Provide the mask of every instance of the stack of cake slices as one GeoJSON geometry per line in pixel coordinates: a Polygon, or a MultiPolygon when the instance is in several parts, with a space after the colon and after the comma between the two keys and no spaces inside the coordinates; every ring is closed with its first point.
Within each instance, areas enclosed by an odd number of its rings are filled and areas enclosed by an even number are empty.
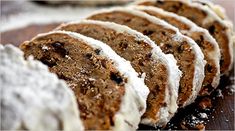
{"type": "MultiPolygon", "coordinates": [[[[47,33],[40,34],[29,41],[26,41],[20,45],[20,49],[24,52],[24,57],[27,58],[31,56],[35,59],[40,61],[48,67],[50,72],[56,74],[58,78],[65,81],[68,89],[72,91],[76,99],[76,112],[73,107],[68,111],[67,105],[63,105],[45,113],[52,116],[52,125],[47,128],[51,129],[104,130],[137,130],[139,123],[156,127],[165,127],[177,111],[177,110],[193,103],[198,96],[210,95],[212,91],[216,89],[222,75],[227,75],[231,69],[233,61],[233,26],[222,11],[214,8],[215,4],[198,1],[172,0],[144,0],[142,1],[137,1],[125,7],[115,7],[107,9],[98,10],[82,20],[62,24],[52,31],[47,33]],[[76,119],[70,115],[74,123],[80,126],[77,126],[67,123],[68,116],[56,114],[61,112],[68,115],[74,112],[79,115],[76,119]]],[[[25,122],[24,119],[28,114],[18,116],[13,122],[5,124],[4,129],[35,129],[34,125],[41,129],[46,129],[45,124],[43,120],[33,125],[29,122],[25,122]],[[20,126],[15,124],[20,122],[20,126]]],[[[16,116],[8,114],[12,112],[5,111],[4,117],[8,119],[14,119],[16,116]]],[[[3,109],[15,108],[16,104],[8,102],[11,104],[5,104],[3,109]]],[[[43,89],[47,92],[52,92],[50,85],[44,85],[43,89]]],[[[1,47],[2,50],[6,50],[4,56],[11,54],[6,47],[1,47]]],[[[36,113],[40,113],[48,109],[42,111],[40,107],[38,110],[34,109],[36,113]]],[[[64,97],[65,94],[58,92],[53,93],[64,97]]],[[[10,97],[20,97],[12,92],[10,97]]],[[[16,108],[14,112],[20,112],[22,108],[16,108]]],[[[32,108],[29,106],[24,106],[26,111],[32,108]]],[[[3,85],[9,85],[3,79],[3,85]]],[[[24,67],[18,66],[19,70],[24,67]]],[[[5,72],[0,70],[0,74],[5,72]]],[[[20,83],[20,81],[15,81],[15,83],[20,83]]],[[[31,120],[37,120],[35,117],[31,120]]],[[[4,67],[4,63],[0,63],[4,67]]],[[[22,100],[18,102],[22,104],[22,100]]],[[[41,104],[45,106],[43,102],[41,104]]]]}

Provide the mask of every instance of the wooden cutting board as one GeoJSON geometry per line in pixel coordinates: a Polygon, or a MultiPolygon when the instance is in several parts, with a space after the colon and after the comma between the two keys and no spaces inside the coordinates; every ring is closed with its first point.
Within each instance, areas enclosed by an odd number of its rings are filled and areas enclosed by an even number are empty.
{"type": "MultiPolygon", "coordinates": [[[[197,118],[200,113],[205,113],[208,115],[208,119],[202,118],[204,119],[200,119],[200,121],[205,121],[206,122],[205,127],[206,130],[234,130],[234,100],[235,94],[230,94],[229,90],[225,88],[228,87],[232,85],[234,86],[234,68],[230,73],[229,77],[222,77],[221,80],[219,88],[220,89],[222,90],[223,97],[216,97],[218,92],[215,91],[212,95],[204,98],[199,98],[196,102],[196,103],[189,106],[184,109],[180,109],[176,115],[168,125],[165,129],[185,129],[184,124],[182,124],[182,121],[190,123],[189,121],[193,121],[191,116],[196,116],[197,118]],[[212,108],[206,109],[201,109],[203,105],[210,106],[210,101],[212,105],[212,108]]],[[[1,42],[2,44],[6,44],[10,43],[16,46],[27,40],[29,40],[33,37],[40,33],[46,32],[50,31],[60,24],[58,23],[51,23],[53,24],[35,25],[30,25],[26,27],[12,30],[6,32],[2,32],[1,35],[1,42]]],[[[149,130],[152,129],[157,129],[152,127],[141,125],[139,129],[149,130]]],[[[199,127],[201,128],[205,125],[204,124],[200,125],[199,123],[199,127]]]]}

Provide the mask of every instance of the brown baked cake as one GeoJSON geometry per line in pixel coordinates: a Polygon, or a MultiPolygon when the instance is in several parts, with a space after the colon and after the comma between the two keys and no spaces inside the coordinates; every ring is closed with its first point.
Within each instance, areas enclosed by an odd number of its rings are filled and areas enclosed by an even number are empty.
{"type": "Polygon", "coordinates": [[[207,30],[202,28],[198,26],[194,23],[186,18],[175,14],[170,12],[168,12],[156,7],[146,6],[133,6],[134,9],[140,10],[145,12],[151,15],[159,18],[173,25],[179,29],[181,33],[190,37],[196,42],[201,49],[204,55],[207,62],[206,66],[205,67],[205,76],[200,93],[200,95],[207,95],[209,94],[218,86],[220,78],[220,67],[219,63],[220,59],[220,50],[218,44],[215,40],[209,33],[207,30]]]}
{"type": "Polygon", "coordinates": [[[178,92],[180,77],[181,73],[176,65],[176,61],[172,55],[165,55],[157,45],[146,36],[125,26],[109,22],[98,21],[92,20],[85,20],[81,21],[63,24],[56,29],[61,30],[76,32],[93,38],[101,41],[105,43],[111,47],[117,54],[129,61],[133,67],[141,76],[145,76],[145,84],[149,87],[150,91],[147,101],[147,108],[145,113],[142,117],[141,123],[145,123],[149,121],[155,126],[163,126],[167,124],[167,123],[177,110],[178,106],[177,105],[178,92]]]}
{"type": "Polygon", "coordinates": [[[207,29],[211,35],[215,38],[219,45],[221,52],[220,68],[221,74],[227,74],[230,69],[231,69],[233,61],[233,50],[232,29],[231,24],[229,24],[221,19],[214,11],[207,6],[196,2],[192,2],[185,0],[145,0],[137,3],[140,5],[153,6],[155,6],[161,8],[167,11],[172,12],[185,17],[196,23],[198,25],[202,27],[207,29]]]}
{"type": "Polygon", "coordinates": [[[20,47],[24,52],[26,58],[30,55],[34,56],[35,59],[39,60],[48,66],[50,71],[57,74],[59,78],[64,79],[72,90],[73,90],[76,96],[80,112],[80,116],[86,130],[134,130],[138,128],[138,124],[140,121],[141,115],[145,112],[146,106],[146,101],[149,91],[143,80],[139,78],[137,74],[128,62],[119,56],[107,45],[101,42],[76,33],[59,31],[41,34],[29,41],[24,42],[20,47]]]}
{"type": "Polygon", "coordinates": [[[167,54],[173,54],[177,61],[179,67],[183,74],[180,81],[179,93],[179,97],[178,101],[180,106],[182,107],[189,104],[193,102],[201,88],[204,77],[204,67],[205,63],[203,59],[204,59],[204,55],[202,54],[201,50],[195,42],[191,39],[181,34],[178,29],[159,19],[155,17],[151,16],[146,13],[128,8],[123,8],[113,8],[96,12],[87,18],[89,19],[114,22],[120,24],[126,25],[150,37],[155,43],[159,45],[163,52],[167,54]]]}

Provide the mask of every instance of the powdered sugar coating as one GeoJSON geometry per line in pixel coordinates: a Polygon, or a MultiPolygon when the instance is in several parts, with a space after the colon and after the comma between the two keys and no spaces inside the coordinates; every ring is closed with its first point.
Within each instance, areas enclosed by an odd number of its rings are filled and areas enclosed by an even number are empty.
{"type": "Polygon", "coordinates": [[[23,52],[17,48],[10,45],[4,46],[0,45],[0,71],[1,99],[1,130],[26,130],[24,129],[32,130],[77,130],[79,131],[84,130],[80,120],[75,97],[72,91],[67,86],[64,81],[58,79],[56,75],[49,72],[47,67],[38,61],[33,60],[30,56],[26,61],[23,56],[23,52]]]}
{"type": "Polygon", "coordinates": [[[144,84],[144,80],[140,78],[138,78],[138,75],[132,67],[129,62],[122,58],[113,51],[110,47],[103,43],[99,41],[82,35],[77,33],[65,31],[52,31],[52,32],[41,34],[34,38],[35,39],[39,37],[42,37],[46,35],[55,34],[61,34],[68,35],[81,41],[82,41],[93,48],[101,50],[100,55],[104,56],[108,59],[111,60],[120,73],[122,75],[128,79],[126,84],[125,85],[125,93],[122,99],[120,110],[115,114],[114,119],[114,127],[112,127],[112,130],[134,130],[138,128],[138,123],[139,125],[141,115],[145,112],[146,108],[146,100],[149,93],[149,91],[148,87],[144,84]]]}
{"type": "Polygon", "coordinates": [[[204,40],[208,41],[211,47],[212,45],[213,49],[214,50],[209,49],[211,50],[204,49],[208,54],[208,59],[212,60],[215,64],[217,70],[216,74],[213,79],[212,84],[211,82],[212,87],[216,88],[218,86],[220,78],[220,67],[219,63],[221,55],[220,52],[219,46],[215,39],[211,36],[207,30],[198,26],[194,23],[188,19],[184,17],[177,15],[177,14],[165,11],[163,9],[155,7],[147,6],[134,6],[132,7],[138,10],[146,10],[151,11],[162,14],[163,15],[167,17],[172,18],[179,21],[184,24],[188,26],[191,29],[187,30],[180,30],[180,32],[187,34],[193,34],[199,32],[200,32],[204,40]]]}
{"type": "MultiPolygon", "coordinates": [[[[160,118],[159,122],[159,126],[164,125],[167,123],[177,110],[178,106],[177,104],[178,94],[179,83],[181,75],[181,71],[177,67],[175,58],[171,54],[165,55],[157,45],[149,38],[141,33],[138,32],[126,26],[117,24],[112,22],[108,22],[93,20],[83,20],[81,21],[76,21],[65,24],[62,24],[62,25],[58,27],[58,29],[64,26],[72,24],[92,24],[97,25],[114,30],[119,33],[124,33],[128,35],[134,36],[137,41],[143,41],[150,45],[152,48],[152,55],[153,59],[159,62],[164,64],[167,68],[168,72],[168,87],[165,92],[165,102],[167,106],[165,107],[160,107],[164,109],[160,109],[160,110],[165,112],[166,113],[160,112],[155,115],[160,118]]],[[[143,123],[144,121],[145,117],[142,121],[143,123]]]]}
{"type": "Polygon", "coordinates": [[[204,62],[204,56],[201,50],[197,44],[190,38],[181,34],[177,28],[169,24],[162,20],[155,17],[151,16],[146,13],[139,11],[132,9],[134,8],[128,7],[115,7],[113,8],[100,10],[95,12],[89,16],[93,16],[98,14],[107,13],[118,11],[119,12],[123,12],[134,15],[135,16],[141,17],[157,25],[159,25],[167,29],[168,29],[172,30],[176,32],[172,37],[173,40],[178,41],[186,40],[191,47],[192,50],[195,54],[195,61],[193,62],[195,66],[194,76],[193,77],[193,81],[192,85],[193,85],[191,97],[182,105],[185,106],[193,102],[196,98],[200,90],[205,76],[204,73],[204,69],[206,62],[205,60],[204,62]]]}

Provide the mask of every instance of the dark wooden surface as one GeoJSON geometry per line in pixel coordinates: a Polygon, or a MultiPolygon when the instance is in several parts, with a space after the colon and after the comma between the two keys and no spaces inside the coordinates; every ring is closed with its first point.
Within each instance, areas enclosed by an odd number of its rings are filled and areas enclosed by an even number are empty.
{"type": "MultiPolygon", "coordinates": [[[[204,123],[206,131],[207,130],[235,130],[234,115],[234,103],[235,93],[231,94],[229,90],[230,89],[226,89],[231,86],[235,86],[234,77],[234,68],[230,73],[229,77],[223,77],[218,88],[222,89],[223,97],[216,97],[218,92],[215,91],[212,95],[205,98],[199,98],[196,102],[196,103],[189,106],[184,109],[180,109],[169,125],[166,129],[170,128],[173,129],[183,129],[181,123],[188,117],[192,116],[197,116],[198,113],[203,112],[207,113],[208,115],[208,119],[204,119],[204,123]],[[207,98],[212,101],[212,107],[208,109],[210,110],[205,109],[205,110],[200,109],[201,107],[199,106],[202,100],[207,99],[207,98]]],[[[47,32],[50,31],[56,27],[60,23],[52,23],[54,24],[34,25],[30,25],[26,27],[12,30],[4,32],[1,32],[1,44],[6,44],[10,43],[16,46],[19,46],[19,44],[25,41],[30,39],[35,36],[39,33],[47,32]]],[[[13,14],[19,11],[21,9],[16,8],[12,8],[12,10],[4,10],[6,11],[2,14],[5,15],[13,14]]],[[[140,129],[142,129],[146,130],[151,129],[153,130],[157,128],[155,128],[142,125],[140,125],[140,129]]],[[[4,6],[7,6],[9,3],[4,3],[4,6]]],[[[10,3],[14,3],[15,2],[10,2],[10,3]]]]}
{"type": "Polygon", "coordinates": [[[41,33],[47,32],[53,30],[53,29],[60,24],[53,24],[37,25],[30,25],[25,28],[21,28],[14,30],[8,31],[1,33],[1,43],[4,44],[10,43],[17,46],[23,42],[27,40],[29,40],[38,34],[41,33]]]}

